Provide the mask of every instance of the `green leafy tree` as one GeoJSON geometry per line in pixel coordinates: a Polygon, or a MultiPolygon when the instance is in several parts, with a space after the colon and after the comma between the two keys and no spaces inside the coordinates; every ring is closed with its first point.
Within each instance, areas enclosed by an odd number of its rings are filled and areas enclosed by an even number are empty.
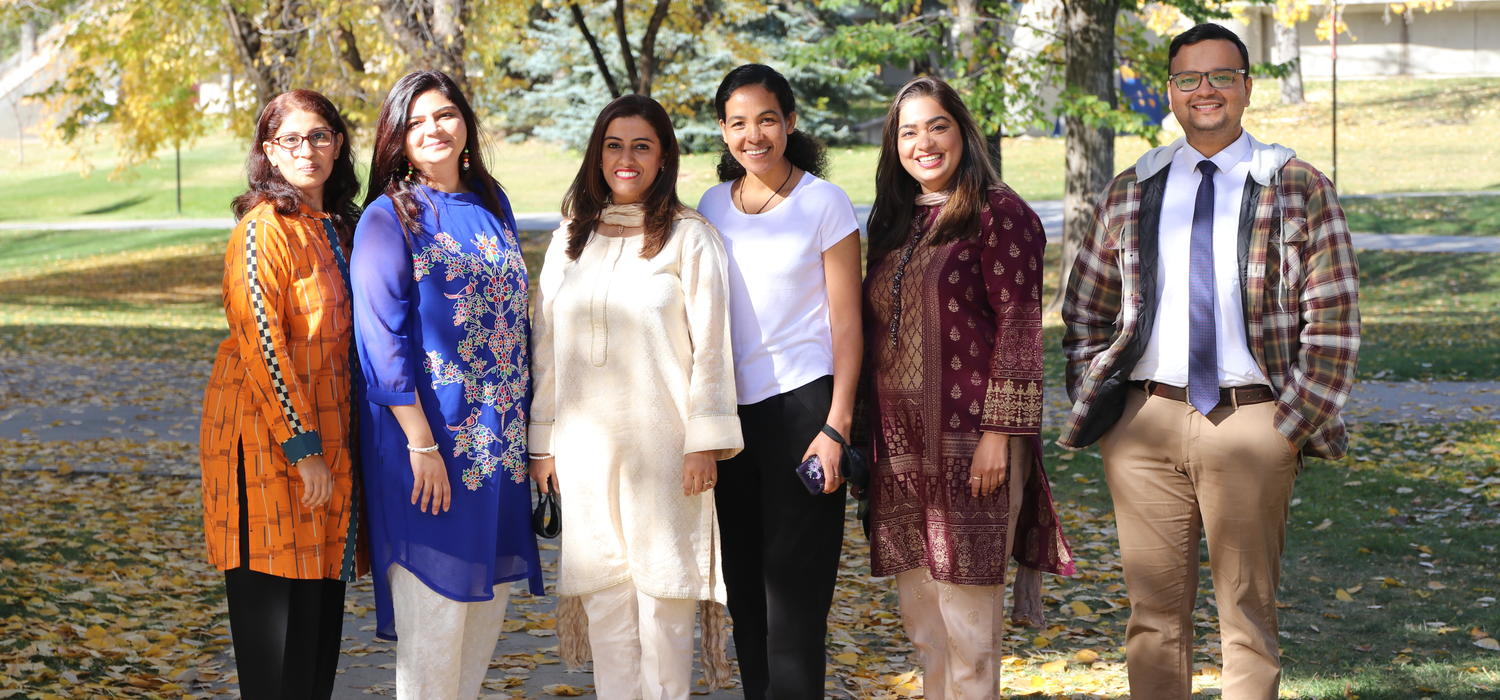
{"type": "Polygon", "coordinates": [[[502,75],[482,68],[493,65],[534,5],[520,0],[379,0],[370,4],[333,0],[159,0],[149,3],[126,0],[97,0],[57,5],[68,28],[65,44],[68,67],[64,77],[37,95],[52,107],[63,139],[73,144],[102,125],[112,127],[122,155],[121,167],[151,157],[163,146],[186,143],[211,129],[223,128],[225,110],[236,131],[247,131],[250,120],[272,96],[293,88],[315,89],[330,97],[356,127],[371,122],[389,86],[401,75],[417,68],[442,68],[472,92],[489,88],[502,75]],[[228,98],[214,114],[196,97],[202,84],[227,82],[228,98]],[[486,37],[485,42],[468,42],[469,35],[486,37]]]}

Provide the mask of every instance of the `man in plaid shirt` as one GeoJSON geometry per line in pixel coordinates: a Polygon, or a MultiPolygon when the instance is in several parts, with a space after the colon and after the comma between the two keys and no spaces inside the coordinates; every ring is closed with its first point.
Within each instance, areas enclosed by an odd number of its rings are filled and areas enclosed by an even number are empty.
{"type": "Polygon", "coordinates": [[[1235,33],[1207,23],[1186,31],[1171,42],[1169,100],[1186,138],[1149,152],[1112,181],[1074,264],[1063,310],[1068,389],[1074,404],[1059,444],[1076,449],[1099,441],[1116,513],[1126,583],[1132,608],[1125,644],[1132,697],[1165,700],[1189,698],[1199,538],[1206,533],[1221,627],[1225,698],[1275,698],[1281,674],[1275,602],[1289,501],[1302,456],[1337,458],[1346,453],[1347,435],[1339,412],[1353,383],[1359,339],[1356,257],[1332,182],[1285,147],[1259,143],[1240,127],[1252,89],[1247,50],[1235,33]]]}

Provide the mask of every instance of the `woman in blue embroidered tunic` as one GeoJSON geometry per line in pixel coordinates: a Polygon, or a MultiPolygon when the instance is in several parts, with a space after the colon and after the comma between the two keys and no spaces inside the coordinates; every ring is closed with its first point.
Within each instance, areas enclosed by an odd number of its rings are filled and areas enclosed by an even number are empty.
{"type": "Polygon", "coordinates": [[[379,117],[366,209],[357,229],[352,264],[356,339],[367,384],[362,404],[361,433],[377,607],[377,636],[398,639],[397,695],[424,699],[476,697],[497,641],[511,582],[527,580],[533,593],[542,593],[541,571],[530,526],[525,437],[529,395],[527,275],[509,205],[484,166],[478,146],[478,125],[466,99],[447,75],[425,70],[400,79],[385,101],[379,117]]]}

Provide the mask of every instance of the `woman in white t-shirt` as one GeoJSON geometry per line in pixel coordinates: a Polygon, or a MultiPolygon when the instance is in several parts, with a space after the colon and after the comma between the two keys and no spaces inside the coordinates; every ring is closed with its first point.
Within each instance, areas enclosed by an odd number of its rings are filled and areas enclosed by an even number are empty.
{"type": "Polygon", "coordinates": [[[744,452],[721,465],[715,497],[722,531],[723,569],[745,697],[820,698],[824,695],[826,620],[832,598],[842,544],[844,497],[840,440],[849,434],[862,349],[858,223],[851,202],[840,188],[818,177],[826,161],[821,144],[797,129],[796,101],[785,78],[767,65],[749,64],[732,70],[720,84],[714,102],[726,148],[717,169],[722,183],[706,191],[697,209],[720,231],[729,259],[731,332],[744,452]],[[825,476],[819,493],[811,493],[797,473],[798,465],[816,454],[825,476]]]}

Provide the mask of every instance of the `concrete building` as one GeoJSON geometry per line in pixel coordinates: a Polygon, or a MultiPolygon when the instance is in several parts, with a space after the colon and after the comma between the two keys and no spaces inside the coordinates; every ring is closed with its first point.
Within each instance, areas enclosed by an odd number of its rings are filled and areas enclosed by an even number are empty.
{"type": "MultiPolygon", "coordinates": [[[[1500,76],[1500,0],[1461,1],[1446,9],[1430,13],[1410,10],[1396,14],[1386,0],[1351,0],[1341,4],[1342,17],[1352,35],[1340,35],[1338,47],[1338,71],[1341,78],[1350,78],[1403,75],[1429,77],[1452,76],[1500,76]]],[[[1246,41],[1253,62],[1273,62],[1274,24],[1271,5],[1245,6],[1246,23],[1224,22],[1246,41]]],[[[1304,79],[1327,79],[1331,73],[1331,52],[1329,42],[1318,40],[1315,30],[1319,19],[1325,16],[1327,5],[1314,5],[1311,17],[1297,26],[1304,79]]]]}

